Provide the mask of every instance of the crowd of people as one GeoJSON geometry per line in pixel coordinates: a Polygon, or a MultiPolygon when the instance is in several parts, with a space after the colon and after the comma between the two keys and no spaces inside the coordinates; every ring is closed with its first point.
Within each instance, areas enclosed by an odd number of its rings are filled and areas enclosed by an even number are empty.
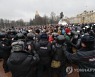
{"type": "Polygon", "coordinates": [[[95,77],[95,24],[83,25],[75,25],[71,24],[69,25],[64,25],[66,26],[58,25],[40,26],[21,27],[14,27],[2,30],[1,29],[0,36],[0,60],[4,59],[3,67],[5,71],[5,73],[10,72],[12,73],[12,77],[46,77],[44,76],[51,77],[55,77],[55,75],[59,77],[67,77],[67,71],[66,73],[67,64],[71,64],[72,63],[77,65],[78,67],[78,69],[90,69],[90,71],[83,72],[79,71],[79,76],[82,77],[95,77]]]}

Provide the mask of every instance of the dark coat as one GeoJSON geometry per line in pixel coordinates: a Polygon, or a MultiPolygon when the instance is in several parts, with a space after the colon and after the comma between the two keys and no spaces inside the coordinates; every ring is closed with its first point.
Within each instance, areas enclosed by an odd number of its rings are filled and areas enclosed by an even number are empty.
{"type": "Polygon", "coordinates": [[[11,47],[9,42],[7,41],[0,41],[0,58],[3,58],[4,60],[3,67],[5,72],[9,72],[9,70],[6,63],[8,58],[9,58],[11,51],[11,47]],[[4,46],[3,47],[3,45],[4,45],[4,46]]]}
{"type": "Polygon", "coordinates": [[[40,63],[43,64],[50,64],[51,62],[51,54],[52,48],[50,43],[46,40],[41,40],[35,44],[35,49],[39,55],[40,59],[40,63]]]}
{"type": "Polygon", "coordinates": [[[15,77],[34,77],[35,69],[35,67],[34,67],[37,62],[38,62],[39,58],[37,54],[34,55],[34,56],[27,52],[23,51],[18,51],[20,52],[13,52],[10,56],[7,62],[9,68],[12,73],[12,76],[15,77]]]}
{"type": "Polygon", "coordinates": [[[65,57],[64,53],[63,46],[58,44],[56,44],[52,46],[53,51],[52,52],[52,58],[53,60],[62,61],[63,62],[64,61],[65,63],[65,57]]]}
{"type": "Polygon", "coordinates": [[[11,49],[11,47],[8,41],[0,41],[0,57],[4,59],[5,60],[7,60],[10,55],[11,49]],[[4,45],[4,46],[3,47],[3,45],[4,45]]]}
{"type": "Polygon", "coordinates": [[[79,73],[80,77],[95,77],[95,49],[90,50],[86,49],[82,49],[78,51],[77,52],[76,54],[72,54],[65,50],[64,53],[68,59],[68,60],[77,64],[80,70],[79,73]],[[81,71],[82,70],[84,71],[81,71]]]}

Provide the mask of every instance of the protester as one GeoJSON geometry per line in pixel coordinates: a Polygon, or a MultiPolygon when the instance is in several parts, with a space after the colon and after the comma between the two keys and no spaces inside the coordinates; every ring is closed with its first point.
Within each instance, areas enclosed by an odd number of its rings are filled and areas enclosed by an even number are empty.
{"type": "MultiPolygon", "coordinates": [[[[88,40],[91,41],[90,37],[94,37],[95,38],[95,25],[93,24],[84,24],[86,25],[80,24],[75,25],[73,24],[69,24],[67,25],[44,25],[34,26],[24,27],[26,26],[20,27],[14,27],[6,29],[2,32],[1,30],[0,35],[0,59],[2,59],[4,60],[4,64],[3,64],[5,73],[6,72],[10,72],[9,71],[10,68],[11,73],[12,71],[13,77],[18,77],[22,76],[25,77],[27,71],[29,74],[27,73],[28,77],[32,76],[35,77],[42,77],[47,76],[49,77],[54,76],[54,74],[63,77],[66,77],[67,75],[65,69],[66,71],[66,63],[70,65],[73,61],[74,63],[73,59],[77,60],[76,61],[80,69],[80,66],[85,66],[86,63],[86,67],[90,68],[91,66],[95,68],[93,65],[94,65],[94,62],[87,62],[87,63],[83,60],[84,56],[88,57],[90,54],[93,58],[94,54],[94,53],[95,50],[91,48],[95,47],[95,43],[94,45],[95,40],[94,41],[87,44],[86,39],[90,39],[88,40]],[[53,64],[57,64],[57,62],[59,67],[58,68],[53,67],[53,64]],[[77,53],[79,56],[77,57],[81,57],[82,55],[82,59],[78,58],[75,59],[77,53]],[[17,50],[15,49],[20,49],[18,48],[22,48],[21,50],[17,50]],[[64,46],[66,46],[66,51],[63,50],[65,50],[64,46]],[[7,68],[6,62],[8,63],[8,67],[7,68]],[[27,58],[29,58],[32,60],[27,60],[27,58]],[[17,43],[20,41],[22,43],[17,43]],[[18,47],[14,47],[15,46],[16,46],[18,47]],[[92,53],[93,51],[93,54],[90,53],[92,53]],[[50,73],[55,73],[53,74],[50,73]],[[84,38],[84,42],[83,40],[84,38]],[[12,43],[12,47],[11,45],[12,43]],[[14,48],[14,50],[12,49],[14,48]],[[38,58],[39,56],[39,60],[38,58]],[[8,58],[8,62],[7,60],[8,58]],[[89,65],[90,63],[90,67],[89,65]],[[84,47],[85,46],[87,47],[84,47]],[[23,63],[24,62],[26,63],[23,63]],[[9,66],[9,69],[8,68],[9,66]]],[[[80,75],[81,77],[81,72],[80,71],[80,75]]],[[[87,73],[82,73],[82,74],[86,74],[87,73]]],[[[95,75],[92,74],[92,76],[95,76],[95,75]]],[[[89,75],[87,76],[89,77],[89,75]]],[[[93,59],[94,61],[94,58],[93,59]]]]}

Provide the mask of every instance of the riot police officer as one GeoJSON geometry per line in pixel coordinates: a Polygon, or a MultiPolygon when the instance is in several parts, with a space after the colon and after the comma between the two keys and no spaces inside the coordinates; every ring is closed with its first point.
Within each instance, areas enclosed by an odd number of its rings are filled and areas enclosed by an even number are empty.
{"type": "Polygon", "coordinates": [[[8,59],[7,63],[10,71],[11,71],[12,75],[12,77],[35,77],[34,73],[35,75],[34,67],[37,62],[38,64],[39,58],[39,57],[35,52],[33,56],[30,52],[26,51],[25,50],[25,43],[22,41],[17,40],[19,41],[17,41],[12,43],[12,51],[13,51],[8,59]]]}
{"type": "Polygon", "coordinates": [[[64,46],[64,53],[68,59],[70,61],[77,64],[79,68],[79,70],[83,69],[82,70],[84,71],[80,71],[79,72],[80,77],[94,77],[95,75],[95,47],[94,46],[95,38],[91,36],[87,35],[86,35],[82,37],[81,40],[81,46],[83,47],[74,54],[69,53],[65,48],[64,46]]]}
{"type": "Polygon", "coordinates": [[[0,35],[0,58],[2,58],[4,60],[3,65],[4,70],[6,73],[9,72],[8,68],[6,63],[8,58],[9,57],[11,52],[11,48],[9,40],[7,38],[7,34],[3,32],[1,32],[0,35]]]}
{"type": "Polygon", "coordinates": [[[35,44],[35,49],[39,55],[40,59],[40,60],[38,64],[38,66],[37,70],[38,68],[37,77],[44,77],[42,76],[47,75],[49,77],[51,76],[51,66],[50,68],[51,60],[51,52],[52,50],[51,43],[49,43],[48,39],[48,35],[46,33],[42,33],[40,36],[40,41],[35,44]],[[45,74],[46,73],[48,74],[45,74]]]}
{"type": "Polygon", "coordinates": [[[66,69],[65,71],[66,67],[66,59],[64,53],[63,47],[65,42],[65,38],[64,35],[60,35],[58,36],[57,36],[55,44],[52,45],[52,50],[53,48],[52,55],[52,63],[51,61],[52,73],[54,77],[55,73],[58,77],[66,77],[66,69]]]}

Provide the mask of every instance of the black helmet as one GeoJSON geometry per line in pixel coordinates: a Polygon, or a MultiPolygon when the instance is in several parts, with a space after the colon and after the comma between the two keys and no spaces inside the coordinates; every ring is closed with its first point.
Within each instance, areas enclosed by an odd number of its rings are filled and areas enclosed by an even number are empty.
{"type": "Polygon", "coordinates": [[[22,32],[23,36],[24,34],[26,37],[28,32],[24,30],[22,32]]]}
{"type": "Polygon", "coordinates": [[[58,35],[57,33],[55,34],[53,34],[53,37],[55,41],[58,35]]]}
{"type": "Polygon", "coordinates": [[[27,38],[33,40],[33,38],[36,36],[32,33],[28,33],[27,36],[27,38]]]}
{"type": "Polygon", "coordinates": [[[81,39],[82,44],[83,43],[88,47],[94,46],[95,40],[95,38],[92,36],[88,35],[84,35],[81,39]]]}
{"type": "Polygon", "coordinates": [[[8,34],[1,32],[0,33],[0,38],[6,38],[6,35],[8,34]]]}
{"type": "Polygon", "coordinates": [[[18,33],[14,30],[9,30],[7,33],[10,35],[16,35],[18,33]]]}
{"type": "Polygon", "coordinates": [[[78,37],[78,32],[76,31],[72,31],[72,34],[71,34],[74,39],[77,39],[78,37]]]}
{"type": "Polygon", "coordinates": [[[22,41],[15,41],[17,42],[13,42],[12,45],[12,52],[17,51],[23,51],[25,47],[25,43],[22,41]]]}
{"type": "Polygon", "coordinates": [[[62,45],[63,43],[64,45],[65,39],[64,35],[59,35],[58,37],[57,35],[56,41],[57,43],[62,45]]]}
{"type": "Polygon", "coordinates": [[[78,32],[76,31],[72,31],[72,35],[78,35],[78,32]]]}
{"type": "Polygon", "coordinates": [[[17,33],[17,39],[25,39],[25,38],[24,34],[21,33],[17,33]]]}

